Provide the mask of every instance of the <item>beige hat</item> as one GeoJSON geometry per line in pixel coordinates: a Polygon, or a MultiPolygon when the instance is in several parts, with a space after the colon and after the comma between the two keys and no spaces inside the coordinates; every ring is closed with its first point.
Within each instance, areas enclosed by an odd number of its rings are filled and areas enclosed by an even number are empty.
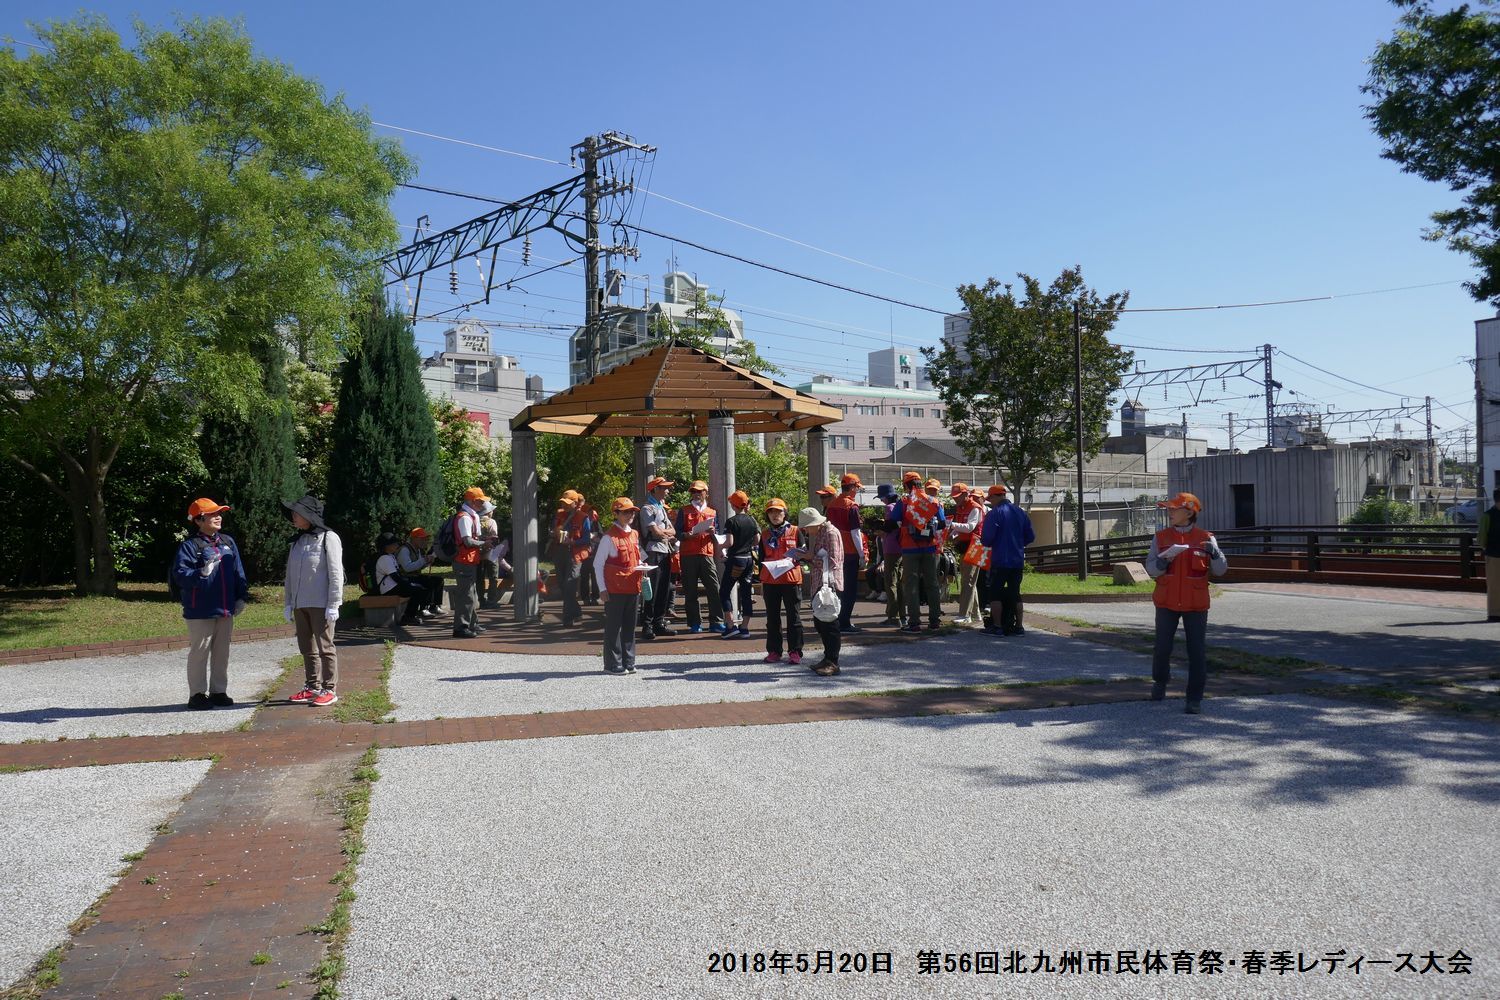
{"type": "Polygon", "coordinates": [[[826,518],[818,511],[810,507],[801,510],[798,515],[797,522],[799,529],[806,529],[820,526],[826,523],[826,518]]]}

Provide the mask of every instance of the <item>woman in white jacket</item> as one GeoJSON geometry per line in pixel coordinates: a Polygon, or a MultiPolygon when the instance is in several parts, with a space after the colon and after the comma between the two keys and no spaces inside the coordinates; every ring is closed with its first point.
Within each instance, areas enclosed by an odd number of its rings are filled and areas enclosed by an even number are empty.
{"type": "Polygon", "coordinates": [[[284,617],[294,624],[299,650],[304,661],[305,686],[290,700],[321,707],[335,703],[338,666],[334,637],[334,626],[339,616],[344,584],[341,539],[323,523],[323,503],[310,494],[296,501],[283,503],[299,533],[292,541],[288,557],[284,589],[284,617]]]}

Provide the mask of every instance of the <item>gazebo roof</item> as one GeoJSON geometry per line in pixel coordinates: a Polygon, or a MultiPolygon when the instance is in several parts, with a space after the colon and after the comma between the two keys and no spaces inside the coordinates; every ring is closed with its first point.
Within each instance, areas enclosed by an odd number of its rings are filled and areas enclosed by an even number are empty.
{"type": "Polygon", "coordinates": [[[582,436],[678,437],[707,435],[709,416],[718,413],[733,414],[736,434],[778,433],[815,427],[842,420],[841,409],[692,347],[666,343],[641,356],[522,410],[511,421],[511,429],[582,436]]]}

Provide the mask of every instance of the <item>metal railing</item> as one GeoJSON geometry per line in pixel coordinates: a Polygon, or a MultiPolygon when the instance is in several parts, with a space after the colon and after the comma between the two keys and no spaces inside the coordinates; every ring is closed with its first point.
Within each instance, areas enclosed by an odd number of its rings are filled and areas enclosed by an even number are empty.
{"type": "MultiPolygon", "coordinates": [[[[1306,572],[1314,573],[1359,559],[1388,558],[1394,562],[1420,560],[1430,565],[1455,564],[1460,579],[1475,578],[1478,551],[1474,532],[1457,527],[1413,525],[1399,526],[1371,525],[1304,526],[1275,525],[1216,531],[1214,535],[1226,554],[1273,558],[1288,562],[1301,562],[1306,572]]],[[[1153,534],[1142,534],[1087,541],[1088,564],[1101,567],[1124,561],[1139,561],[1146,556],[1153,534]]],[[[1026,555],[1028,564],[1042,572],[1065,572],[1077,567],[1077,548],[1071,543],[1029,548],[1026,555]]],[[[1389,572],[1400,572],[1400,566],[1393,566],[1389,572]]]]}

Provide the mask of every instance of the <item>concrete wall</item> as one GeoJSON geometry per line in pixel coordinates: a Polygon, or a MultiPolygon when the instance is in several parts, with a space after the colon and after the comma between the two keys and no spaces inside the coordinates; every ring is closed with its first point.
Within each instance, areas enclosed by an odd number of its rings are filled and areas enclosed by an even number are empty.
{"type": "Polygon", "coordinates": [[[1220,455],[1168,460],[1168,494],[1186,491],[1195,494],[1205,507],[1198,523],[1212,531],[1235,528],[1234,484],[1253,484],[1255,493],[1254,523],[1266,525],[1322,525],[1336,523],[1337,503],[1333,452],[1326,448],[1262,449],[1239,455],[1220,455]]]}

